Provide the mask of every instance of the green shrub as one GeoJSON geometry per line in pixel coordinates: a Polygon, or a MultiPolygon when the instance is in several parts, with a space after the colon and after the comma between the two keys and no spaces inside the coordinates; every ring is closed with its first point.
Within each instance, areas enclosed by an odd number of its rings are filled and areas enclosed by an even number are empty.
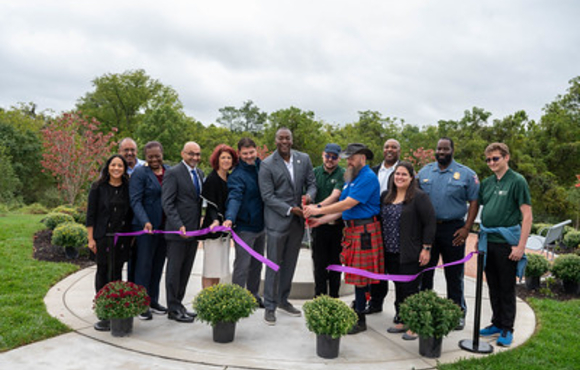
{"type": "Polygon", "coordinates": [[[0,203],[0,216],[5,216],[9,214],[10,213],[10,209],[9,206],[3,203],[0,203]]]}
{"type": "Polygon", "coordinates": [[[48,209],[46,207],[39,203],[34,203],[29,205],[21,207],[16,213],[25,214],[45,214],[49,213],[48,209]]]}
{"type": "Polygon", "coordinates": [[[197,314],[200,321],[208,323],[213,326],[219,322],[223,322],[236,323],[239,319],[247,317],[255,311],[257,302],[252,294],[246,289],[234,284],[221,284],[221,283],[204,289],[196,296],[193,302],[193,307],[197,314]]]}
{"type": "Polygon", "coordinates": [[[87,236],[87,232],[86,227],[82,225],[74,222],[66,222],[58,225],[54,230],[52,236],[52,244],[58,246],[64,247],[81,248],[87,246],[88,241],[87,236]]]}
{"type": "Polygon", "coordinates": [[[408,297],[401,305],[400,310],[400,318],[410,330],[422,337],[426,338],[430,337],[437,338],[441,338],[445,336],[457,326],[463,314],[460,308],[452,301],[448,299],[440,297],[432,290],[426,290],[408,297]]]}
{"type": "Polygon", "coordinates": [[[74,221],[80,224],[85,224],[86,220],[86,212],[78,208],[73,207],[65,205],[60,205],[52,210],[51,212],[54,213],[64,213],[70,215],[74,218],[74,221]]]}
{"type": "Polygon", "coordinates": [[[573,232],[577,230],[572,226],[567,225],[565,227],[564,225],[563,233],[564,238],[569,232],[573,232]]]}
{"type": "Polygon", "coordinates": [[[525,271],[525,276],[530,277],[539,277],[543,275],[549,271],[549,263],[547,259],[543,255],[530,253],[526,255],[528,260],[525,271]]]}
{"type": "Polygon", "coordinates": [[[551,270],[555,277],[563,281],[580,282],[580,256],[573,254],[564,254],[566,255],[561,255],[555,259],[551,270]]]}
{"type": "Polygon", "coordinates": [[[324,295],[321,295],[313,300],[305,303],[303,307],[307,328],[312,332],[318,335],[328,335],[334,338],[338,338],[347,334],[357,321],[357,315],[348,305],[341,300],[324,295]]]}
{"type": "Polygon", "coordinates": [[[580,231],[569,231],[564,237],[563,241],[566,246],[570,249],[576,249],[580,244],[580,231]]]}
{"type": "MultiPolygon", "coordinates": [[[[541,229],[546,228],[553,226],[553,224],[545,223],[533,223],[531,229],[531,234],[534,234],[539,235],[541,229]]],[[[544,233],[543,235],[545,235],[544,233]]]]}
{"type": "Polygon", "coordinates": [[[63,213],[49,213],[42,221],[49,229],[53,230],[59,225],[63,223],[69,222],[74,223],[74,218],[71,216],[67,214],[63,213]]]}

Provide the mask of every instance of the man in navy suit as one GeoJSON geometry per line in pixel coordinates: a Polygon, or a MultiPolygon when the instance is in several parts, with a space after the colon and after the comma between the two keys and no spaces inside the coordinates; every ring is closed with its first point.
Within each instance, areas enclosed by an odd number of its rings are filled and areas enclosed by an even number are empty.
{"type": "Polygon", "coordinates": [[[201,157],[201,148],[196,142],[189,142],[184,145],[181,155],[183,160],[178,164],[167,171],[164,177],[162,187],[162,206],[167,218],[166,223],[166,231],[179,231],[184,235],[166,234],[167,249],[166,287],[168,310],[168,318],[180,322],[193,322],[195,314],[187,311],[182,303],[196,254],[198,245],[197,237],[185,237],[185,232],[198,230],[200,226],[201,210],[201,194],[203,178],[203,173],[197,166],[201,157]]]}
{"type": "Polygon", "coordinates": [[[268,267],[266,274],[264,291],[265,321],[268,325],[275,325],[276,320],[275,309],[279,308],[292,316],[300,316],[301,312],[288,301],[304,230],[304,220],[302,212],[302,196],[305,192],[307,204],[316,197],[316,182],[311,161],[308,155],[298,151],[292,150],[292,132],[287,128],[280,128],[276,133],[276,142],[277,150],[263,161],[259,173],[259,185],[262,198],[265,206],[264,215],[267,237],[267,255],[269,259],[280,265],[280,269],[277,273],[268,267]]]}

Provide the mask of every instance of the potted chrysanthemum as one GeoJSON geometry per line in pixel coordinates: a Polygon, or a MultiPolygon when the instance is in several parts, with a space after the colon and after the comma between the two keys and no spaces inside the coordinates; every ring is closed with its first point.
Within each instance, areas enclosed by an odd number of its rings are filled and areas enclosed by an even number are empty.
{"type": "Polygon", "coordinates": [[[317,335],[317,343],[316,347],[317,355],[323,358],[334,358],[338,357],[340,344],[340,338],[348,333],[357,320],[357,315],[346,303],[336,298],[332,298],[325,295],[321,295],[313,300],[305,303],[303,307],[305,315],[307,328],[317,335]]]}
{"type": "Polygon", "coordinates": [[[256,309],[256,301],[253,295],[246,289],[234,284],[223,284],[221,283],[204,289],[196,296],[193,302],[193,307],[197,314],[198,319],[203,322],[209,323],[213,329],[213,341],[220,343],[228,343],[234,341],[236,323],[242,318],[250,316],[256,309]]]}
{"type": "Polygon", "coordinates": [[[149,308],[150,300],[146,290],[143,286],[128,282],[119,280],[108,283],[95,295],[93,307],[96,315],[100,320],[111,320],[111,334],[114,336],[124,336],[129,335],[132,331],[134,317],[144,312],[149,308]]]}

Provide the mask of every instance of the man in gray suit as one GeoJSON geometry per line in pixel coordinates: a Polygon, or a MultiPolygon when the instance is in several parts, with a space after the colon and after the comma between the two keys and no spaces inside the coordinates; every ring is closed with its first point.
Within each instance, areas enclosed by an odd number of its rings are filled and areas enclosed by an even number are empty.
{"type": "Polygon", "coordinates": [[[267,237],[267,257],[271,260],[280,265],[280,270],[276,272],[268,268],[266,274],[264,291],[265,321],[268,325],[275,325],[276,320],[275,311],[277,307],[293,316],[301,316],[300,311],[293,306],[288,301],[304,230],[304,220],[301,207],[302,203],[302,196],[305,192],[306,202],[310,203],[316,196],[316,182],[311,161],[308,155],[291,149],[293,144],[291,131],[287,128],[280,128],[276,133],[276,142],[277,150],[263,161],[259,173],[259,183],[261,195],[265,206],[264,215],[267,237]]]}
{"type": "MultiPolygon", "coordinates": [[[[200,226],[201,210],[201,188],[203,180],[203,173],[197,166],[200,160],[201,154],[200,146],[194,142],[187,142],[181,153],[183,161],[168,170],[164,176],[162,187],[162,206],[166,216],[166,230],[184,232],[198,230],[200,226]]],[[[168,318],[180,322],[193,322],[195,314],[187,311],[182,303],[196,254],[198,245],[197,239],[188,237],[184,235],[166,234],[167,246],[166,287],[168,310],[168,318]]]]}

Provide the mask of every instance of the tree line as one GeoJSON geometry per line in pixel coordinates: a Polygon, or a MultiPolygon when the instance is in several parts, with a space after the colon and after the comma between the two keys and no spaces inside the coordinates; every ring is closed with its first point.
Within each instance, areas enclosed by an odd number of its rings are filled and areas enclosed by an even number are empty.
{"type": "MultiPolygon", "coordinates": [[[[0,203],[12,206],[38,202],[50,207],[65,203],[82,203],[86,201],[86,191],[91,179],[82,179],[80,189],[73,197],[62,187],[62,181],[48,162],[54,165],[57,161],[47,161],[47,152],[56,151],[55,137],[66,137],[63,125],[74,115],[78,121],[76,130],[67,127],[73,140],[69,147],[81,152],[80,146],[96,145],[101,147],[84,148],[84,155],[107,155],[114,150],[114,142],[128,136],[135,139],[140,148],[148,141],[157,140],[164,145],[166,162],[175,163],[180,160],[180,151],[185,141],[194,140],[201,145],[203,167],[209,169],[209,154],[218,143],[225,143],[234,147],[240,137],[251,136],[266,153],[274,149],[274,136],[277,129],[283,126],[290,128],[294,135],[294,148],[309,154],[315,166],[321,164],[321,153],[326,143],[334,142],[344,147],[350,142],[364,142],[375,154],[375,164],[381,161],[383,144],[389,138],[396,138],[402,145],[402,157],[412,161],[417,168],[433,160],[433,151],[439,138],[446,135],[455,141],[455,159],[473,169],[482,178],[492,175],[484,161],[483,151],[489,143],[497,141],[505,142],[512,152],[510,166],[525,176],[530,184],[535,220],[549,222],[572,218],[577,222],[580,217],[580,188],[575,188],[576,174],[580,173],[580,76],[570,80],[568,90],[545,105],[539,121],[531,120],[525,111],[517,111],[501,119],[491,119],[491,113],[477,106],[464,111],[463,117],[453,120],[440,120],[437,124],[418,126],[377,111],[358,111],[358,121],[330,124],[316,117],[315,113],[295,107],[284,108],[270,113],[262,111],[253,101],[247,100],[238,107],[228,106],[221,108],[216,122],[206,125],[185,113],[177,92],[172,88],[147,75],[143,69],[119,73],[109,73],[92,80],[93,89],[80,98],[70,112],[56,116],[50,112],[37,112],[35,103],[22,104],[0,111],[0,203]],[[59,131],[60,135],[47,136],[46,132],[59,131]],[[101,135],[100,143],[88,138],[101,135]],[[101,139],[108,135],[110,142],[101,139]]],[[[94,171],[101,160],[88,161],[85,157],[83,163],[94,171]]]]}

